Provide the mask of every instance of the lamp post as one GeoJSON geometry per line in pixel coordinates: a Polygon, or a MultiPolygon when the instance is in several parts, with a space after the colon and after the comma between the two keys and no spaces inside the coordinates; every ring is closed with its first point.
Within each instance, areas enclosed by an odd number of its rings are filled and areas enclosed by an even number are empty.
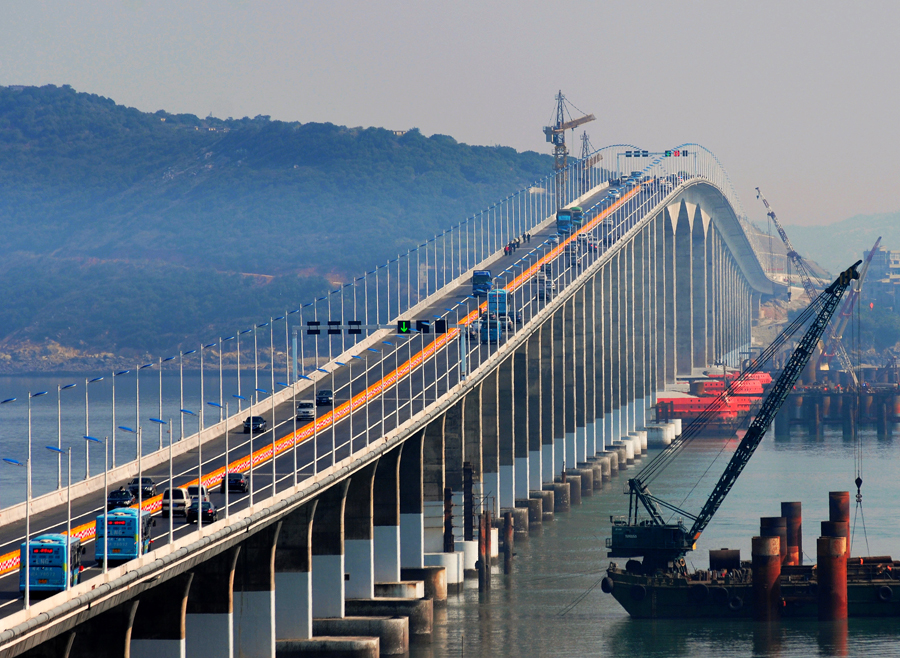
{"type": "Polygon", "coordinates": [[[140,540],[141,546],[143,543],[143,526],[141,522],[143,509],[143,489],[142,466],[142,450],[141,429],[140,424],[136,430],[126,426],[118,426],[118,429],[135,435],[136,439],[136,457],[138,464],[138,519],[140,540]]]}
{"type": "MultiPolygon", "coordinates": [[[[108,506],[107,502],[108,496],[108,469],[104,469],[104,495],[103,499],[104,521],[104,558],[102,572],[105,575],[108,571],[108,506]]],[[[108,437],[103,440],[87,435],[82,436],[87,443],[100,443],[104,444],[105,452],[105,462],[108,461],[109,442],[108,437]]]]}
{"type": "MultiPolygon", "coordinates": [[[[225,431],[225,470],[223,476],[223,485],[225,496],[225,517],[227,518],[229,511],[229,484],[228,479],[230,470],[229,441],[228,430],[226,426],[225,431]]],[[[220,416],[223,410],[228,417],[227,403],[224,407],[218,403],[210,401],[206,404],[220,409],[220,416]]]]}
{"type": "MultiPolygon", "coordinates": [[[[115,469],[116,463],[116,442],[115,438],[116,420],[116,410],[115,383],[116,377],[129,373],[130,369],[117,372],[113,371],[111,374],[112,396],[112,412],[111,416],[112,420],[112,433],[111,431],[112,441],[111,453],[112,461],[111,466],[115,469]]],[[[105,464],[105,468],[110,468],[110,464],[105,464]]]]}
{"type": "MultiPolygon", "coordinates": [[[[30,458],[24,463],[13,459],[3,458],[3,462],[16,466],[25,467],[26,471],[26,524],[24,565],[25,573],[24,607],[27,611],[30,607],[30,519],[31,497],[31,465],[30,458]]],[[[21,551],[20,553],[20,562],[21,560],[21,551]]]]}
{"type": "MultiPolygon", "coordinates": [[[[253,453],[252,448],[253,428],[252,417],[249,418],[250,424],[250,430],[249,434],[250,438],[250,447],[249,466],[248,473],[250,490],[249,495],[250,504],[252,507],[253,495],[253,453]]],[[[233,395],[233,397],[237,399],[240,408],[240,401],[242,400],[246,401],[246,398],[240,395],[233,395]]]]}
{"type": "MultiPolygon", "coordinates": [[[[163,415],[162,406],[162,363],[174,360],[176,356],[172,356],[159,360],[159,399],[158,412],[160,419],[163,415]]],[[[162,437],[163,432],[161,424],[159,427],[159,450],[161,450],[163,446],[162,437]]],[[[173,438],[172,436],[171,429],[169,429],[169,443],[171,444],[173,438]]]]}
{"type": "MultiPolygon", "coordinates": [[[[61,461],[63,454],[67,455],[68,461],[67,496],[67,523],[66,527],[67,549],[71,543],[71,446],[64,450],[54,446],[46,446],[47,449],[56,453],[61,461]]],[[[72,575],[68,573],[68,569],[66,569],[66,584],[65,588],[67,591],[70,587],[72,575]]],[[[71,565],[71,560],[67,558],[67,565],[71,565]]]]}
{"type": "MultiPolygon", "coordinates": [[[[90,383],[93,383],[104,380],[102,376],[89,380],[85,378],[85,436],[89,436],[89,398],[88,391],[90,383]]],[[[85,479],[90,478],[90,456],[89,443],[85,443],[85,456],[86,460],[85,467],[85,479]]],[[[106,471],[108,467],[108,461],[104,461],[104,471],[106,471]]]]}
{"type": "MultiPolygon", "coordinates": [[[[251,416],[250,439],[250,448],[251,470],[251,475],[250,479],[251,487],[251,491],[253,488],[253,475],[252,471],[253,451],[253,427],[252,418],[251,416]]],[[[255,391],[256,395],[256,399],[255,404],[259,404],[259,393],[269,393],[264,389],[256,388],[255,391]]],[[[273,425],[272,431],[273,433],[273,445],[274,443],[274,423],[273,425]]],[[[251,494],[251,506],[252,504],[252,492],[251,494]]],[[[273,486],[274,488],[274,481],[273,486]]]]}
{"type": "Polygon", "coordinates": [[[136,405],[135,424],[140,426],[140,396],[139,375],[141,370],[152,367],[154,363],[149,363],[142,365],[135,368],[136,380],[136,405]]]}
{"type": "MultiPolygon", "coordinates": [[[[237,337],[237,397],[240,400],[245,400],[247,399],[241,396],[241,380],[240,357],[240,336],[255,330],[251,328],[238,332],[237,337]]],[[[238,404],[238,413],[241,413],[241,406],[239,401],[238,404]]]]}
{"type": "MultiPolygon", "coordinates": [[[[202,517],[203,495],[202,472],[202,444],[198,433],[198,482],[197,487],[198,497],[198,531],[202,537],[202,517]]],[[[186,415],[194,416],[199,418],[198,414],[190,410],[182,408],[180,411],[182,419],[182,426],[186,415]]],[[[181,441],[184,438],[182,434],[181,441]]]]}
{"type": "MultiPolygon", "coordinates": [[[[223,395],[223,344],[225,341],[235,339],[235,336],[230,336],[228,337],[219,339],[219,396],[220,422],[224,419],[221,412],[225,409],[223,395]]],[[[224,417],[227,418],[227,411],[224,417]]]]}
{"type": "MultiPolygon", "coordinates": [[[[183,410],[184,406],[183,370],[183,357],[186,355],[192,354],[196,352],[196,350],[190,350],[186,352],[182,351],[179,352],[179,369],[180,391],[180,399],[179,408],[183,410]]],[[[180,426],[180,434],[179,441],[183,440],[184,436],[184,415],[182,414],[180,418],[181,423],[180,426]]]]}
{"type": "MultiPolygon", "coordinates": [[[[293,486],[296,487],[297,483],[297,456],[296,452],[297,438],[296,434],[297,430],[297,423],[296,386],[292,386],[292,420],[293,424],[292,439],[293,465],[293,486]]],[[[284,382],[277,382],[277,384],[285,388],[292,385],[284,382]]]]}
{"type": "Polygon", "coordinates": [[[57,459],[58,463],[57,474],[58,475],[57,482],[57,489],[61,489],[61,452],[62,448],[61,443],[61,391],[75,387],[77,385],[73,383],[63,386],[58,384],[58,427],[57,448],[57,452],[59,452],[57,459]]]}
{"type": "MultiPolygon", "coordinates": [[[[353,430],[352,415],[353,411],[352,406],[353,406],[352,385],[353,378],[352,377],[352,367],[351,370],[350,376],[351,382],[351,386],[350,407],[349,411],[350,419],[350,441],[351,453],[353,450],[353,430]]],[[[368,370],[368,365],[366,360],[362,357],[358,355],[352,355],[350,358],[363,361],[364,365],[364,375],[368,370]]],[[[366,442],[368,445],[368,418],[367,416],[365,421],[366,431],[366,442]]],[[[364,408],[367,408],[367,401],[364,399],[364,408]]],[[[366,383],[367,375],[364,378],[364,384],[366,383]]]]}
{"type": "MultiPolygon", "coordinates": [[[[201,401],[205,399],[204,378],[204,357],[203,359],[204,350],[211,347],[215,347],[218,343],[209,343],[211,344],[201,345],[199,352],[200,354],[200,382],[201,392],[200,397],[201,401]]],[[[199,425],[200,432],[205,427],[203,410],[201,406],[199,425]]]]}
{"type": "MultiPolygon", "coordinates": [[[[168,534],[169,544],[173,543],[173,532],[172,493],[174,489],[173,470],[173,464],[172,441],[170,435],[169,446],[169,475],[168,479],[169,501],[169,514],[168,519],[169,527],[168,534]]],[[[167,422],[159,418],[150,418],[149,420],[159,426],[161,434],[163,425],[168,427],[171,433],[171,421],[167,422]]]]}

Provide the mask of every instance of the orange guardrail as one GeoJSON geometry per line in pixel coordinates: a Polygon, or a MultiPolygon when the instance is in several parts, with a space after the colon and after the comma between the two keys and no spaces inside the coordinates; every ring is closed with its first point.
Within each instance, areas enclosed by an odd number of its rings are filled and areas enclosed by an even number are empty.
{"type": "MultiPolygon", "coordinates": [[[[351,411],[364,406],[400,381],[446,345],[459,334],[459,327],[452,327],[447,333],[440,336],[385,377],[315,421],[274,442],[275,456],[280,455],[314,436],[347,416],[351,411]]],[[[561,253],[567,244],[576,239],[578,234],[589,231],[638,192],[641,187],[637,186],[573,234],[551,250],[507,284],[506,289],[512,291],[523,285],[545,264],[561,253]]],[[[251,465],[255,468],[272,458],[273,444],[267,444],[252,454],[238,459],[228,465],[203,476],[203,485],[209,488],[218,485],[226,472],[245,472],[251,465]]],[[[0,556],[0,576],[19,568],[20,552],[16,550],[0,556]]],[[[95,538],[95,520],[73,528],[71,533],[85,543],[95,538]]],[[[141,502],[142,510],[154,513],[161,510],[162,494],[141,502]]],[[[459,323],[465,326],[471,324],[486,307],[486,302],[482,302],[477,309],[470,312],[459,323]]],[[[195,478],[182,486],[195,486],[199,481],[195,478]]]]}

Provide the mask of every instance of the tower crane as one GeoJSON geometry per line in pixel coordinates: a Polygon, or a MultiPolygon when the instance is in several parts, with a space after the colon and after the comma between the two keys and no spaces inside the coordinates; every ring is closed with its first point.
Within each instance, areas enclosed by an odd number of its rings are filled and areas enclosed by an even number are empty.
{"type": "Polygon", "coordinates": [[[652,574],[659,570],[686,573],[684,556],[695,547],[695,543],[707,526],[755,452],[774,418],[807,364],[846,290],[854,279],[858,279],[857,268],[862,261],[857,261],[824,290],[773,342],[739,377],[741,382],[756,372],[808,322],[808,328],[763,402],[699,513],[693,514],[651,493],[648,486],[684,449],[704,428],[717,412],[724,400],[725,392],[683,431],[682,435],[655,457],[634,477],[628,480],[629,508],[627,519],[612,519],[612,536],[607,541],[608,557],[642,557],[643,561],[638,568],[645,574],[652,574]],[[679,517],[676,523],[667,522],[662,515],[667,509],[679,517]],[[686,527],[681,519],[692,521],[691,528],[686,527]]]}
{"type": "Polygon", "coordinates": [[[868,268],[880,244],[882,238],[879,236],[872,248],[868,253],[860,270],[860,275],[856,285],[851,288],[838,314],[838,318],[829,334],[825,348],[819,358],[817,367],[836,355],[836,343],[841,342],[845,330],[852,316],[853,311],[861,293],[861,289],[866,276],[868,268]]]}
{"type": "Polygon", "coordinates": [[[594,114],[584,115],[574,120],[567,108],[567,100],[560,90],[556,96],[557,104],[554,124],[543,128],[547,143],[554,144],[554,169],[556,173],[556,201],[557,209],[564,205],[564,192],[568,178],[567,173],[567,166],[568,150],[565,140],[565,131],[576,128],[595,119],[594,114]]]}
{"type": "MultiPolygon", "coordinates": [[[[758,198],[762,201],[767,210],[767,214],[775,226],[777,231],[785,246],[789,262],[793,263],[811,304],[816,304],[817,293],[810,276],[809,271],[804,260],[794,248],[790,240],[769,203],[757,186],[758,198]]],[[[854,386],[858,386],[858,380],[850,359],[840,340],[836,338],[833,342],[835,352],[843,368],[850,374],[854,386]]],[[[790,281],[788,281],[788,299],[790,302],[790,281]]]]}

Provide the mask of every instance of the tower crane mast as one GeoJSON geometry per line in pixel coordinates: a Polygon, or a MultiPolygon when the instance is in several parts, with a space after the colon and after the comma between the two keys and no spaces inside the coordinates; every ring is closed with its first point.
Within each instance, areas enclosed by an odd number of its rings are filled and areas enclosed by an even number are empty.
{"type": "Polygon", "coordinates": [[[557,105],[554,124],[543,128],[547,143],[553,143],[554,169],[556,173],[556,201],[557,209],[565,205],[565,198],[564,193],[568,179],[567,173],[568,157],[568,150],[565,140],[565,131],[576,128],[595,119],[593,114],[582,116],[573,120],[567,109],[566,99],[560,90],[556,97],[557,105]]]}

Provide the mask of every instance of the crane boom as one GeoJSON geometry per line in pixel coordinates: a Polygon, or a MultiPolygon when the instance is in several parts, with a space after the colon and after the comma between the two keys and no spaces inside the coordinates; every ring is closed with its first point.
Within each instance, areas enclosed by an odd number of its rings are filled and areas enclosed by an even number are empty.
{"type": "MultiPolygon", "coordinates": [[[[804,260],[795,249],[767,200],[761,192],[759,187],[757,187],[758,198],[760,198],[767,210],[767,214],[774,224],[785,246],[788,257],[794,265],[800,277],[807,296],[811,303],[816,303],[817,294],[804,260]]],[[[842,366],[850,375],[855,387],[860,385],[851,361],[840,340],[833,341],[835,351],[842,366]]]]}
{"type": "Polygon", "coordinates": [[[754,372],[792,336],[807,321],[812,318],[810,325],[773,386],[699,514],[693,515],[651,494],[645,481],[661,471],[658,463],[666,464],[692,436],[697,436],[712,414],[705,414],[689,425],[682,437],[663,451],[635,477],[628,481],[630,498],[628,521],[613,521],[612,537],[607,542],[610,557],[643,557],[645,574],[657,568],[684,568],[683,556],[695,547],[695,542],[707,526],[751,458],[781,406],[808,362],[851,281],[858,278],[859,261],[844,272],[774,341],[742,376],[754,372]],[[676,524],[665,523],[659,506],[692,520],[693,526],[688,530],[680,519],[676,524]],[[649,519],[638,521],[640,507],[647,511],[649,519]]]}

